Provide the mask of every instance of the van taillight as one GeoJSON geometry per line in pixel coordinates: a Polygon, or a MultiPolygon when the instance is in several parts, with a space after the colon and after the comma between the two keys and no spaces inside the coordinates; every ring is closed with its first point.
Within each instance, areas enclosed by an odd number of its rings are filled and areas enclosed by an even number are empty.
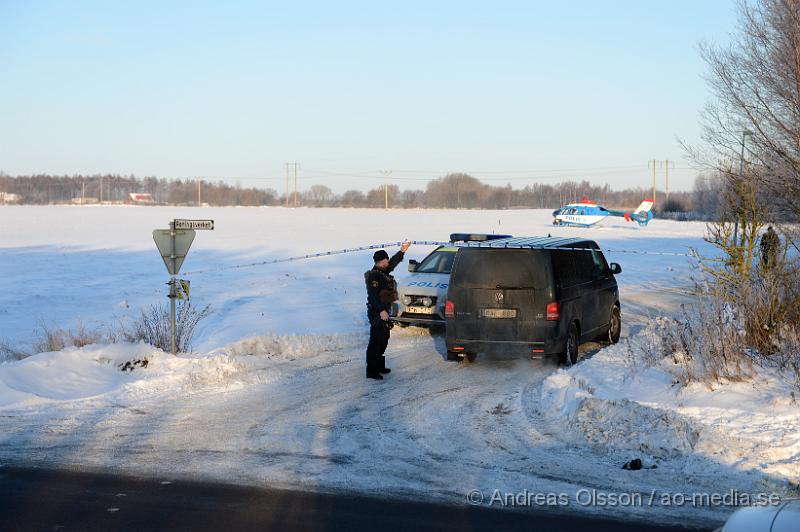
{"type": "Polygon", "coordinates": [[[559,304],[556,300],[556,302],[552,302],[547,305],[546,310],[546,319],[549,321],[556,321],[560,318],[559,308],[559,304]]]}
{"type": "Polygon", "coordinates": [[[455,306],[453,302],[449,300],[447,300],[445,306],[445,317],[448,318],[454,318],[455,316],[455,306]]]}

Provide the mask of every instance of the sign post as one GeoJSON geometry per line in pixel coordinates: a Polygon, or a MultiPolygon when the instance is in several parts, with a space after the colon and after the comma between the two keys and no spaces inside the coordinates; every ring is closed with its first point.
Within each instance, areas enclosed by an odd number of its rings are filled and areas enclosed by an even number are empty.
{"type": "MultiPolygon", "coordinates": [[[[179,271],[179,266],[177,266],[176,243],[176,224],[174,221],[170,224],[171,256],[170,254],[171,266],[171,272],[172,276],[169,283],[169,293],[168,297],[170,301],[171,327],[171,354],[176,356],[176,314],[175,291],[175,276],[179,271]]],[[[185,250],[184,259],[194,238],[194,231],[192,229],[190,238],[185,250]]]]}
{"type": "Polygon", "coordinates": [[[189,282],[176,278],[194,239],[196,230],[214,230],[214,220],[196,220],[176,219],[169,223],[170,229],[157,229],[153,231],[153,238],[171,277],[168,283],[169,287],[171,331],[171,354],[176,355],[176,305],[175,300],[179,298],[183,299],[182,293],[188,298],[189,290],[189,282]]]}

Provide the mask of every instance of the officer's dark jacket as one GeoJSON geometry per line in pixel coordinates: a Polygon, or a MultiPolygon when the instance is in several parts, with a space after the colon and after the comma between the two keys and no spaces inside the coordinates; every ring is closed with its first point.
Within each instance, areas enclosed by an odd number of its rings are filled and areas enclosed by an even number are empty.
{"type": "Polygon", "coordinates": [[[391,305],[397,298],[396,282],[390,274],[399,263],[403,261],[404,253],[400,250],[390,258],[388,266],[384,271],[376,266],[365,273],[365,279],[368,297],[367,302],[368,313],[373,314],[377,314],[383,311],[389,312],[391,305]]]}
{"type": "Polygon", "coordinates": [[[764,254],[777,252],[778,248],[780,245],[780,240],[776,232],[770,228],[762,235],[760,243],[761,249],[764,254]]]}

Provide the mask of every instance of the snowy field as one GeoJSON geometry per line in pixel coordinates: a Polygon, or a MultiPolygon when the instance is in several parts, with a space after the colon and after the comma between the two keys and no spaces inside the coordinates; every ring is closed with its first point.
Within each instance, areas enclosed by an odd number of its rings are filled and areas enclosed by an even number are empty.
{"type": "MultiPolygon", "coordinates": [[[[676,389],[667,363],[639,369],[635,350],[647,345],[656,319],[692,302],[684,293],[695,271],[685,254],[691,246],[705,252],[704,224],[654,220],[646,229],[617,219],[592,229],[554,228],[548,210],[464,211],[247,208],[150,208],[95,206],[89,207],[0,207],[0,341],[28,349],[38,324],[55,327],[115,328],[149,305],[166,301],[166,271],[150,234],[173,218],[213,218],[215,231],[199,231],[183,269],[191,281],[194,304],[211,304],[214,314],[201,324],[193,354],[173,357],[145,345],[94,345],[0,363],[0,461],[123,471],[162,478],[203,478],[235,483],[434,498],[463,504],[470,489],[483,490],[487,503],[493,490],[566,493],[572,498],[567,510],[672,522],[711,524],[726,518],[730,508],[663,504],[662,494],[747,492],[789,494],[800,480],[800,411],[783,376],[765,371],[759,382],[676,389]],[[592,237],[624,271],[618,277],[623,315],[623,341],[615,346],[586,345],[582,362],[567,371],[545,361],[480,359],[474,364],[445,362],[443,338],[418,328],[394,329],[387,356],[392,372],[382,383],[363,379],[367,331],[363,272],[371,266],[370,251],[251,268],[223,268],[306,253],[403,240],[444,240],[453,231],[592,237]],[[642,505],[582,505],[576,500],[580,489],[643,495],[642,505]],[[639,471],[622,471],[621,464],[638,456],[648,467],[639,471]],[[119,365],[144,358],[149,364],[124,373],[119,365]],[[664,251],[675,255],[645,255],[621,251],[664,251]]],[[[412,246],[406,258],[422,259],[433,247],[412,246]]]]}

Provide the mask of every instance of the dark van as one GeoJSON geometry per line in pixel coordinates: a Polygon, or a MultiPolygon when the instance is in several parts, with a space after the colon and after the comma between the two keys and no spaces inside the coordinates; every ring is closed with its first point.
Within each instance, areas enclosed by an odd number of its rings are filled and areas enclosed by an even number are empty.
{"type": "Polygon", "coordinates": [[[484,243],[470,243],[460,247],[454,260],[445,308],[447,356],[449,360],[459,360],[465,357],[472,361],[478,353],[501,354],[526,354],[532,356],[556,356],[567,365],[577,363],[578,346],[585,341],[601,339],[616,343],[620,337],[621,319],[617,282],[614,275],[622,272],[617,263],[608,264],[595,241],[575,238],[528,237],[503,239],[484,243]]]}

